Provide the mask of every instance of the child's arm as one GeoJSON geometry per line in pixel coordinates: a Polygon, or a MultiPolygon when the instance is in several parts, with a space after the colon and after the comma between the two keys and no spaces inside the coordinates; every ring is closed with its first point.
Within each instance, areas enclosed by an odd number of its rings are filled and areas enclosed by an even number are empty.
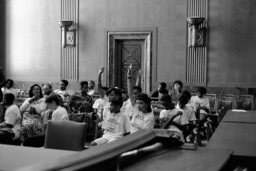
{"type": "Polygon", "coordinates": [[[141,87],[141,77],[142,73],[141,75],[141,70],[139,70],[137,76],[136,80],[136,84],[134,85],[139,86],[141,87]]]}
{"type": "Polygon", "coordinates": [[[132,79],[131,73],[132,65],[130,65],[127,70],[127,83],[128,95],[130,99],[132,106],[136,105],[135,104],[135,98],[132,92],[131,77],[132,79]]]}
{"type": "Polygon", "coordinates": [[[176,126],[177,123],[173,122],[173,120],[178,116],[183,114],[181,113],[183,112],[179,111],[172,117],[170,117],[168,121],[164,123],[162,127],[163,129],[167,129],[169,126],[170,125],[172,124],[176,126]]]}
{"type": "Polygon", "coordinates": [[[98,89],[99,97],[103,99],[104,95],[105,95],[103,90],[102,89],[101,77],[103,72],[104,72],[104,67],[101,67],[98,72],[98,89]]]}

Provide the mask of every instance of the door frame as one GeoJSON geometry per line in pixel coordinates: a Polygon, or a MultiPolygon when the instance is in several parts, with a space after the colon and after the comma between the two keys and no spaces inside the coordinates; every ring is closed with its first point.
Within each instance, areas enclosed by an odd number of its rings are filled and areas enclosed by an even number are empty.
{"type": "Polygon", "coordinates": [[[106,32],[107,43],[106,52],[107,57],[106,62],[106,80],[107,86],[112,86],[115,82],[116,76],[113,74],[115,70],[115,64],[116,46],[116,40],[140,40],[144,41],[144,54],[143,61],[144,65],[142,68],[143,73],[142,78],[142,82],[141,86],[144,93],[148,93],[152,91],[152,83],[157,81],[156,80],[156,34],[157,28],[150,28],[144,29],[146,28],[140,29],[107,29],[106,32]]]}

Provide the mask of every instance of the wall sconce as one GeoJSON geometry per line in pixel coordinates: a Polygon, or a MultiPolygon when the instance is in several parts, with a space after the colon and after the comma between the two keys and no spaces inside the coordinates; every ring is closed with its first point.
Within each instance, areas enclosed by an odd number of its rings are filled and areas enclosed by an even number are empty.
{"type": "Polygon", "coordinates": [[[206,19],[202,17],[189,17],[188,16],[187,21],[189,25],[188,30],[188,46],[191,47],[200,47],[205,46],[206,42],[206,27],[199,27],[203,22],[206,19]]]}
{"type": "Polygon", "coordinates": [[[73,21],[62,20],[58,22],[61,28],[62,34],[62,46],[64,49],[67,45],[71,46],[74,46],[75,44],[75,30],[69,30],[69,28],[73,23],[73,21]]]}

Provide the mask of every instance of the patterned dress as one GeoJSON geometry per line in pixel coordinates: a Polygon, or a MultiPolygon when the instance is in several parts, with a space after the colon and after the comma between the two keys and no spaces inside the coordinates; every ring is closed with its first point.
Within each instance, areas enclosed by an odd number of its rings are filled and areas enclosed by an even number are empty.
{"type": "Polygon", "coordinates": [[[34,103],[29,103],[29,100],[32,98],[27,98],[21,106],[20,108],[21,112],[22,114],[23,112],[22,120],[21,139],[23,141],[28,138],[33,136],[42,134],[43,132],[43,121],[41,117],[41,113],[45,110],[46,110],[46,103],[44,102],[45,100],[46,99],[42,98],[38,100],[33,102],[34,103]]]}

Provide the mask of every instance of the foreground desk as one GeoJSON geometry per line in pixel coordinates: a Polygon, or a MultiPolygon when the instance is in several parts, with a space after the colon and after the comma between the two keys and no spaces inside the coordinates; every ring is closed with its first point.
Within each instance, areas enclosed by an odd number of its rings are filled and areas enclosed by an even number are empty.
{"type": "Polygon", "coordinates": [[[235,111],[229,110],[224,117],[223,116],[222,122],[228,122],[245,123],[249,123],[256,124],[256,111],[248,111],[244,112],[240,111],[235,111]]]}
{"type": "Polygon", "coordinates": [[[203,148],[199,148],[196,150],[170,150],[166,151],[162,154],[158,154],[154,156],[148,158],[132,165],[122,170],[127,171],[168,171],[192,171],[190,170],[199,171],[209,171],[226,170],[225,167],[225,163],[227,163],[231,156],[231,151],[225,150],[214,150],[203,148]]]}
{"type": "Polygon", "coordinates": [[[232,150],[234,155],[241,156],[251,156],[256,157],[256,124],[238,123],[226,122],[222,122],[218,127],[208,143],[207,147],[213,149],[225,149],[232,150]]]}
{"type": "Polygon", "coordinates": [[[29,165],[33,164],[38,162],[55,160],[65,156],[71,155],[77,153],[77,152],[70,151],[58,150],[39,148],[35,148],[19,146],[5,145],[0,145],[0,170],[13,170],[29,165]]]}
{"type": "MultiPolygon", "coordinates": [[[[163,167],[157,171],[165,170],[169,170],[168,162],[173,164],[173,170],[190,170],[194,171],[201,170],[218,170],[222,168],[231,155],[231,151],[223,150],[224,151],[207,149],[189,150],[182,150],[178,148],[180,143],[173,143],[173,139],[164,137],[160,133],[159,135],[159,130],[143,130],[127,136],[121,139],[108,144],[100,145],[69,156],[63,157],[61,159],[44,162],[36,163],[19,169],[20,171],[49,170],[69,170],[104,171],[108,171],[117,170],[117,165],[119,157],[123,153],[132,150],[144,147],[156,142],[162,142],[164,145],[164,147],[168,146],[168,148],[164,148],[160,151],[156,152],[157,156],[153,152],[152,157],[155,162],[160,161],[165,161],[165,164],[161,165],[163,167]],[[200,160],[201,165],[198,164],[200,160]]],[[[141,166],[133,168],[133,165],[131,170],[138,170],[141,166]]],[[[151,154],[148,158],[151,158],[151,154]]],[[[148,163],[151,164],[151,161],[148,163]]],[[[142,163],[145,161],[141,161],[142,163]]]]}

